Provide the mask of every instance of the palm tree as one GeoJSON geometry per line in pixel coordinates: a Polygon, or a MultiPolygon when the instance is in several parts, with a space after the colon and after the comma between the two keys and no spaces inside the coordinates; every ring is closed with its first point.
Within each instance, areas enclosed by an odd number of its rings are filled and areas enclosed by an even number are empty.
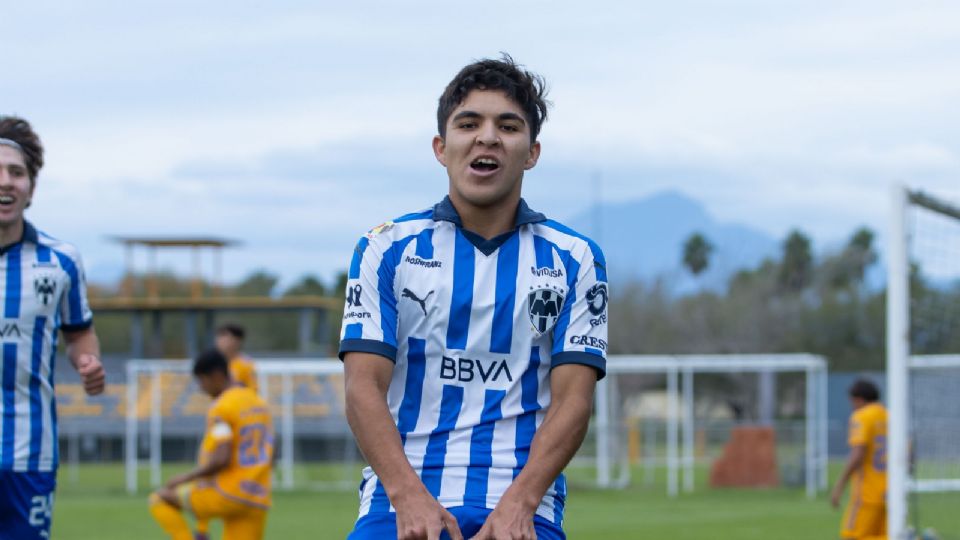
{"type": "Polygon", "coordinates": [[[714,247],[701,233],[695,232],[689,237],[684,244],[683,251],[683,263],[690,272],[695,276],[699,276],[709,265],[709,259],[714,247]]]}
{"type": "Polygon", "coordinates": [[[782,290],[793,292],[798,292],[806,288],[812,280],[813,268],[813,262],[810,239],[805,234],[798,230],[792,230],[783,244],[783,258],[780,266],[779,281],[782,290]]]}

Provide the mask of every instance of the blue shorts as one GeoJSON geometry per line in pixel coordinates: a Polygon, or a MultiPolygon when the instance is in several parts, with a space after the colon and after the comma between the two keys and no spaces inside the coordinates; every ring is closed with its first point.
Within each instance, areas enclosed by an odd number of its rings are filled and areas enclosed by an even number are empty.
{"type": "Polygon", "coordinates": [[[36,540],[49,538],[53,506],[53,495],[56,484],[56,472],[22,472],[0,471],[0,540],[36,540]]]}
{"type": "MultiPolygon", "coordinates": [[[[379,540],[397,538],[396,519],[396,514],[392,512],[379,512],[367,514],[358,520],[353,531],[348,535],[348,540],[379,540]]],[[[479,531],[492,510],[485,508],[463,506],[446,508],[456,518],[462,534],[465,539],[469,539],[479,531]]],[[[566,536],[561,527],[535,514],[534,519],[534,526],[538,540],[565,540],[566,536]]],[[[450,536],[444,530],[440,536],[441,540],[450,540],[450,536]]]]}

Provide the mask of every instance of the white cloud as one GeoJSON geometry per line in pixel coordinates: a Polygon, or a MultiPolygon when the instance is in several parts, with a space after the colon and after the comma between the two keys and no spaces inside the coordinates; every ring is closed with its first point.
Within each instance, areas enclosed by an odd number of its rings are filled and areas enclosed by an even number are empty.
{"type": "Polygon", "coordinates": [[[883,228],[889,181],[902,180],[957,199],[960,72],[959,6],[951,2],[708,2],[634,3],[491,2],[473,14],[438,1],[419,3],[197,2],[130,3],[96,0],[88,2],[21,3],[4,7],[6,39],[18,49],[4,59],[12,78],[0,90],[5,109],[31,118],[44,138],[49,157],[32,215],[39,224],[82,244],[90,260],[120,260],[120,249],[101,240],[107,233],[213,233],[250,239],[231,270],[242,276],[261,254],[273,249],[285,268],[335,268],[328,254],[351,246],[356,233],[391,216],[432,203],[445,192],[446,177],[429,152],[437,95],[463,62],[505,50],[549,78],[556,107],[543,131],[544,156],[525,184],[531,204],[561,218],[580,212],[598,198],[624,200],[675,186],[702,199],[722,219],[745,222],[778,235],[797,225],[824,239],[843,235],[860,222],[883,228]],[[602,175],[600,194],[590,178],[602,175]]]}

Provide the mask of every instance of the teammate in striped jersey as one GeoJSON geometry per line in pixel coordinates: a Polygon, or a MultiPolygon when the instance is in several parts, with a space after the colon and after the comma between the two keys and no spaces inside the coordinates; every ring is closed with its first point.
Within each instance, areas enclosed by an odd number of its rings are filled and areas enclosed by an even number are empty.
{"type": "Polygon", "coordinates": [[[432,143],[437,160],[447,169],[450,194],[434,207],[387,222],[371,230],[357,245],[349,271],[340,353],[345,365],[347,417],[370,467],[364,471],[360,492],[360,512],[350,539],[438,538],[444,530],[452,539],[561,538],[567,487],[562,471],[581,444],[587,428],[596,381],[604,375],[607,340],[607,285],[604,258],[596,243],[531,209],[521,197],[522,174],[535,166],[540,155],[539,128],[547,114],[543,80],[521,69],[506,54],[502,59],[480,61],[465,67],[445,89],[438,107],[438,134],[432,143]]]}
{"type": "Polygon", "coordinates": [[[0,118],[0,270],[2,367],[0,377],[0,539],[25,539],[48,538],[58,462],[57,423],[53,384],[54,363],[57,347],[58,331],[62,331],[67,347],[67,356],[80,375],[86,392],[93,396],[104,391],[105,374],[99,358],[99,345],[86,295],[84,272],[76,248],[39,231],[24,219],[24,210],[31,205],[38,173],[43,164],[43,147],[29,123],[20,118],[4,116],[0,118]]]}

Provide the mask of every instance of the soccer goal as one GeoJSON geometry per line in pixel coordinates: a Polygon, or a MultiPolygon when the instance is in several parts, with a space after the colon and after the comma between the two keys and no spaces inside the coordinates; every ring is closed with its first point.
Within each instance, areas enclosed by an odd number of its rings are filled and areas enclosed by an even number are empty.
{"type": "MultiPolygon", "coordinates": [[[[355,489],[362,461],[345,418],[342,363],[337,360],[274,359],[256,362],[259,392],[269,404],[273,415],[278,457],[275,469],[275,487],[279,489],[355,489]]],[[[192,362],[185,360],[131,360],[127,364],[125,447],[126,487],[128,492],[136,494],[142,470],[141,462],[146,461],[148,484],[153,487],[161,485],[163,462],[184,463],[194,461],[205,427],[205,415],[212,401],[199,390],[191,373],[192,362]]]]}
{"type": "Polygon", "coordinates": [[[960,205],[931,195],[896,186],[889,238],[887,318],[887,383],[889,396],[888,487],[888,528],[892,539],[905,538],[908,526],[920,531],[933,527],[945,538],[960,537],[960,530],[946,530],[944,524],[933,522],[943,512],[924,512],[944,501],[960,501],[960,495],[945,493],[960,492],[960,205]]]}
{"type": "Polygon", "coordinates": [[[810,498],[827,485],[827,367],[823,357],[804,354],[760,355],[612,356],[607,361],[607,377],[598,384],[592,441],[588,439],[577,461],[582,465],[591,455],[595,460],[597,486],[605,488],[621,488],[638,481],[643,485],[658,486],[665,480],[666,492],[671,497],[694,490],[697,484],[708,483],[715,486],[793,486],[804,489],[810,498]]]}

